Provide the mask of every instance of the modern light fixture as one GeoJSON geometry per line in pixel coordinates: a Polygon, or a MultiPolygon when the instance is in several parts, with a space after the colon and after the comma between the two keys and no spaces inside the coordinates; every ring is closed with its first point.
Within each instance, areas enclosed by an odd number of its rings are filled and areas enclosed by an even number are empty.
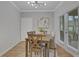
{"type": "Polygon", "coordinates": [[[33,7],[37,8],[42,6],[46,6],[47,4],[45,2],[33,1],[28,1],[27,4],[31,5],[33,7]]]}

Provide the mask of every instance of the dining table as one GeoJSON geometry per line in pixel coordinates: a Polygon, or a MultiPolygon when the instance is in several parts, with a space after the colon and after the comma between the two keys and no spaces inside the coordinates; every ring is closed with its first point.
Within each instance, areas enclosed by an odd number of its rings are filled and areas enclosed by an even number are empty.
{"type": "Polygon", "coordinates": [[[49,57],[49,50],[50,46],[48,45],[50,45],[50,41],[52,38],[53,37],[49,34],[35,34],[40,37],[42,38],[40,40],[38,40],[42,43],[40,44],[44,46],[43,53],[44,58],[45,57],[49,57]]]}
{"type": "MultiPolygon", "coordinates": [[[[38,37],[38,41],[41,42],[41,45],[44,46],[43,52],[43,56],[46,57],[50,56],[49,55],[49,50],[50,46],[49,48],[50,42],[51,38],[52,40],[52,35],[50,34],[36,33],[33,33],[35,34],[31,34],[38,37]]],[[[28,41],[29,41],[29,40],[28,39],[28,41]]]]}

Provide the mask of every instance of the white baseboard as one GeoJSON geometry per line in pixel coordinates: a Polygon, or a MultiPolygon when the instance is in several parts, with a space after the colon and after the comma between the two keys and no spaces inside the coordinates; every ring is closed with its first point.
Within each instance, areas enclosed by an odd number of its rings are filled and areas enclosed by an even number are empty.
{"type": "Polygon", "coordinates": [[[57,41],[55,43],[61,47],[64,48],[64,45],[61,43],[57,41]]]}
{"type": "Polygon", "coordinates": [[[21,39],[21,41],[25,41],[25,39],[21,39]]]}
{"type": "Polygon", "coordinates": [[[0,57],[10,50],[20,42],[19,40],[18,42],[17,42],[12,46],[1,53],[0,52],[0,57]]]}

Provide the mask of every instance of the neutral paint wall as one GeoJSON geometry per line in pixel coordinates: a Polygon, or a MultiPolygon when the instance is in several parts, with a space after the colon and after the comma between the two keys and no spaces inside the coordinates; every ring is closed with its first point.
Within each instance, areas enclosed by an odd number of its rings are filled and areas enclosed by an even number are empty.
{"type": "Polygon", "coordinates": [[[21,38],[23,42],[25,40],[25,36],[27,39],[27,32],[32,31],[32,26],[33,28],[32,24],[33,26],[32,22],[33,24],[32,18],[25,18],[27,17],[21,19],[21,38]]]}
{"type": "MultiPolygon", "coordinates": [[[[55,14],[55,32],[56,36],[55,39],[56,37],[56,42],[60,44],[58,45],[61,45],[63,47],[65,46],[61,43],[60,42],[60,27],[59,29],[60,25],[59,23],[61,22],[59,20],[61,19],[59,17],[69,11],[79,6],[79,2],[71,1],[72,2],[66,1],[68,2],[63,2],[63,4],[59,6],[60,7],[56,9],[55,14]]],[[[78,54],[76,55],[75,51],[71,50],[73,49],[67,48],[66,50],[73,54],[75,56],[79,55],[78,54]]]]}
{"type": "Polygon", "coordinates": [[[20,41],[20,25],[19,27],[20,23],[20,14],[19,13],[14,7],[11,3],[7,2],[1,2],[0,0],[0,54],[2,54],[6,51],[13,46],[18,42],[20,41]]]}
{"type": "MultiPolygon", "coordinates": [[[[28,26],[33,26],[32,29],[33,30],[37,30],[37,26],[38,20],[42,17],[49,17],[49,31],[52,32],[54,31],[54,13],[52,12],[23,12],[25,13],[21,13],[21,20],[24,18],[26,18],[26,21],[28,17],[29,18],[32,18],[33,24],[32,25],[25,25],[28,26]]],[[[25,23],[27,24],[28,22],[28,21],[25,23]]],[[[21,31],[21,33],[22,33],[22,32],[21,31]]]]}

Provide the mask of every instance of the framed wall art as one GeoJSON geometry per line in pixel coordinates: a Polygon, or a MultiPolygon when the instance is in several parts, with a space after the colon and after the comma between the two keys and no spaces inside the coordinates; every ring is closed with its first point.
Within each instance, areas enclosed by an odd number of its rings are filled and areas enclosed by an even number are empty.
{"type": "Polygon", "coordinates": [[[41,17],[38,21],[37,25],[38,23],[38,29],[45,30],[47,30],[49,27],[49,17],[41,17]]]}

